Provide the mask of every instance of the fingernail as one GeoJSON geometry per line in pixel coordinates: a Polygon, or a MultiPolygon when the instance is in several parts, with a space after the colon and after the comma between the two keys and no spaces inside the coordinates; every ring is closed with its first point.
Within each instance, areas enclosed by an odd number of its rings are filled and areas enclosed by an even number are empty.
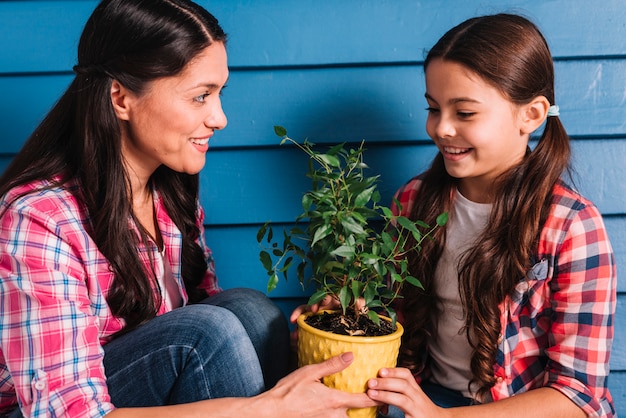
{"type": "Polygon", "coordinates": [[[354,358],[354,356],[352,352],[346,352],[340,355],[343,362],[347,363],[351,362],[354,358]]]}

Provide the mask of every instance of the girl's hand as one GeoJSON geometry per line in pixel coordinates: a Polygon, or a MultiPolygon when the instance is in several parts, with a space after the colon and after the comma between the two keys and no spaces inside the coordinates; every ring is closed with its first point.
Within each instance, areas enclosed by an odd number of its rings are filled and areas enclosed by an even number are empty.
{"type": "Polygon", "coordinates": [[[446,417],[446,410],[437,406],[426,396],[417,383],[411,372],[405,368],[386,368],[379,371],[379,377],[368,380],[368,389],[367,394],[371,399],[387,405],[394,405],[401,409],[404,413],[406,418],[446,417]]]}
{"type": "Polygon", "coordinates": [[[321,310],[336,310],[341,308],[340,302],[337,297],[333,296],[327,295],[322,301],[316,304],[312,305],[301,305],[296,308],[292,313],[290,317],[290,323],[296,323],[298,317],[302,314],[307,312],[311,312],[315,313],[321,310]]]}
{"type": "MultiPolygon", "coordinates": [[[[301,305],[296,308],[292,313],[290,317],[290,322],[295,324],[299,316],[304,313],[308,312],[312,312],[314,313],[320,310],[336,310],[341,308],[339,300],[335,297],[327,295],[322,301],[314,305],[301,305]]],[[[297,351],[298,331],[297,326],[291,334],[290,338],[290,342],[292,350],[297,351]]]]}

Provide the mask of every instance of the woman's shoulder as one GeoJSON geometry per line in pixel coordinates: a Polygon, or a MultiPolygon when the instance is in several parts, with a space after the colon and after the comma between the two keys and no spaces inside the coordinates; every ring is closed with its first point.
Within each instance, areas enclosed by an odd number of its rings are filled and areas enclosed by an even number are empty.
{"type": "Polygon", "coordinates": [[[79,187],[72,181],[61,184],[48,180],[39,180],[18,186],[12,189],[0,199],[1,214],[13,212],[15,213],[36,212],[52,217],[58,217],[71,212],[73,217],[81,211],[78,197],[77,196],[79,187]]]}

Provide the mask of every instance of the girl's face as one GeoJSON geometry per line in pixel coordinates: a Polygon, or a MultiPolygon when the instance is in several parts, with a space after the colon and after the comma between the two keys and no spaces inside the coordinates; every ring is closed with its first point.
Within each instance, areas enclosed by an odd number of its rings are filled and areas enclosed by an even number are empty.
{"type": "Polygon", "coordinates": [[[116,109],[119,118],[126,121],[122,126],[122,152],[129,171],[140,178],[147,179],[160,165],[164,165],[175,171],[190,174],[196,174],[203,168],[209,140],[216,130],[223,129],[228,122],[221,106],[220,93],[229,76],[225,46],[220,42],[214,42],[190,62],[184,70],[176,76],[162,78],[149,83],[147,90],[140,95],[136,95],[119,86],[122,92],[118,99],[112,94],[114,104],[123,104],[123,109],[116,109]]]}
{"type": "Polygon", "coordinates": [[[520,107],[509,100],[497,89],[460,64],[435,58],[426,69],[426,94],[429,110],[426,126],[427,131],[443,156],[447,172],[453,177],[458,178],[460,192],[469,199],[478,202],[487,203],[493,200],[491,192],[494,179],[521,161],[525,154],[530,136],[522,130],[520,107]]]}

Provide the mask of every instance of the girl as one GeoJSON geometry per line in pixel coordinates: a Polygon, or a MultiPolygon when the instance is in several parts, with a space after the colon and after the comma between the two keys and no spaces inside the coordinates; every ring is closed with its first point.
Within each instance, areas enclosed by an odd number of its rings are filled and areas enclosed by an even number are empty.
{"type": "Polygon", "coordinates": [[[425,59],[426,95],[428,106],[427,132],[440,150],[428,171],[406,183],[396,194],[401,206],[395,210],[413,218],[432,222],[439,213],[449,211],[450,221],[413,261],[410,272],[424,283],[424,292],[407,286],[400,312],[405,329],[399,362],[401,368],[380,370],[379,378],[369,381],[369,397],[392,406],[389,416],[424,417],[483,417],[487,416],[526,417],[610,417],[616,414],[607,385],[616,295],[616,275],[613,253],[598,209],[561,179],[569,165],[570,145],[555,104],[553,62],[546,42],[536,26],[521,16],[501,14],[470,19],[445,33],[425,59]],[[545,122],[545,129],[533,151],[528,146],[530,134],[545,122]]]}
{"type": "Polygon", "coordinates": [[[303,410],[313,415],[344,416],[347,408],[375,405],[366,394],[347,394],[326,388],[319,380],[350,365],[350,353],[298,371],[275,384],[287,371],[289,352],[288,326],[280,310],[259,292],[241,289],[222,292],[216,281],[211,255],[203,239],[203,212],[198,203],[198,175],[205,162],[209,139],[227,124],[219,96],[229,76],[225,46],[226,36],[213,15],[189,0],[104,0],[94,11],[81,35],[75,79],[0,179],[0,416],[113,417],[207,416],[240,417],[247,406],[260,417],[291,417],[303,410]]]}

